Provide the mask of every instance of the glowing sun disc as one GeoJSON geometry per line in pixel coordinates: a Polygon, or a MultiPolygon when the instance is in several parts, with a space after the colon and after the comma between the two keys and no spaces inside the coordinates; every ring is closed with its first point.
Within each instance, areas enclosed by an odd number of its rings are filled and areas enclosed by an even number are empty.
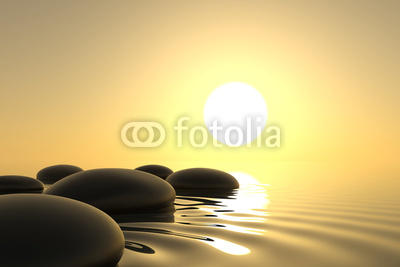
{"type": "Polygon", "coordinates": [[[263,97],[255,88],[247,84],[240,82],[231,82],[222,85],[215,89],[209,96],[205,104],[204,111],[204,121],[210,133],[219,141],[230,146],[238,146],[249,143],[260,135],[266,124],[267,118],[267,107],[263,97]],[[221,128],[215,128],[216,125],[221,128]]]}

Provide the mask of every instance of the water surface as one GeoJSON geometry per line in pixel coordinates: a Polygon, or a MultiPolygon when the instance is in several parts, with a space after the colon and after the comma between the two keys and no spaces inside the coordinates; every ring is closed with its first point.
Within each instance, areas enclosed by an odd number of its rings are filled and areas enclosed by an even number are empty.
{"type": "Polygon", "coordinates": [[[329,194],[281,189],[277,189],[272,186],[254,184],[243,186],[239,189],[228,192],[204,192],[200,193],[186,192],[178,192],[175,204],[176,210],[174,214],[154,215],[145,222],[139,220],[120,223],[126,239],[126,247],[124,255],[118,267],[140,266],[144,267],[171,266],[217,266],[221,267],[244,266],[270,266],[274,267],[297,266],[400,266],[400,210],[399,201],[360,195],[333,193],[329,194]]]}

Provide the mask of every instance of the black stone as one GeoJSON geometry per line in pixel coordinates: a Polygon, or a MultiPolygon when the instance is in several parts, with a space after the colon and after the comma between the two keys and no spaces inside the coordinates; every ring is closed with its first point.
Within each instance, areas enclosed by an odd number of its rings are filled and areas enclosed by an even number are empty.
{"type": "Polygon", "coordinates": [[[39,194],[14,194],[0,196],[0,266],[15,267],[28,266],[55,267],[87,267],[91,266],[104,267],[115,267],[119,261],[124,251],[124,236],[117,223],[105,213],[91,206],[81,202],[61,197],[39,194]]]}
{"type": "Polygon", "coordinates": [[[239,187],[239,183],[233,176],[228,173],[219,170],[206,168],[189,168],[191,169],[186,169],[175,172],[169,176],[166,180],[168,182],[176,189],[235,189],[239,187]]]}
{"type": "Polygon", "coordinates": [[[37,173],[37,179],[41,181],[45,184],[52,184],[72,174],[83,171],[84,170],[79,167],[71,165],[53,165],[55,166],[51,166],[44,168],[37,173]]]}
{"type": "Polygon", "coordinates": [[[61,180],[45,191],[45,194],[56,195],[62,196],[82,201],[98,208],[111,215],[159,211],[169,211],[174,210],[175,190],[170,184],[156,176],[145,172],[127,169],[95,169],[77,173],[69,176],[61,180]]]}
{"type": "Polygon", "coordinates": [[[236,189],[176,189],[176,193],[179,198],[183,200],[185,196],[194,197],[196,197],[196,199],[191,199],[194,201],[201,201],[200,197],[211,198],[232,199],[236,197],[237,191],[236,189]]]}
{"type": "Polygon", "coordinates": [[[144,165],[139,167],[138,167],[134,170],[138,170],[150,173],[159,177],[165,179],[171,174],[174,172],[169,168],[161,165],[144,165]]]}
{"type": "Polygon", "coordinates": [[[0,176],[0,194],[26,193],[42,193],[44,189],[44,187],[43,183],[33,178],[24,176],[14,175],[6,175],[4,176],[0,176]]]}

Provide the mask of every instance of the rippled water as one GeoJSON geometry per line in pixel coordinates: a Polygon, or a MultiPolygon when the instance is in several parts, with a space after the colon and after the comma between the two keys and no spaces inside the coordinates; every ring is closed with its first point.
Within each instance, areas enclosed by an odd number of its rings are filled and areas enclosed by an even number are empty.
{"type": "Polygon", "coordinates": [[[175,204],[176,210],[174,214],[155,215],[146,222],[129,222],[119,223],[126,237],[126,247],[124,255],[118,267],[139,266],[269,266],[277,267],[286,266],[400,266],[400,209],[399,202],[372,199],[368,196],[356,197],[352,195],[324,194],[314,194],[304,191],[293,191],[279,190],[267,185],[248,185],[230,192],[178,192],[175,204]]]}

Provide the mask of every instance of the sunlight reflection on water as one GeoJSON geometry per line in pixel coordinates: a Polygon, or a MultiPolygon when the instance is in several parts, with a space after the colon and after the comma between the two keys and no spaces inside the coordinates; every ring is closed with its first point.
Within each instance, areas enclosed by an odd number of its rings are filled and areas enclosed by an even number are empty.
{"type": "Polygon", "coordinates": [[[165,221],[128,222],[121,225],[128,243],[131,247],[126,250],[119,267],[185,266],[239,266],[269,267],[281,266],[285,267],[298,266],[360,266],[364,267],[387,266],[396,266],[395,262],[400,262],[400,226],[399,208],[388,205],[384,207],[373,205],[374,201],[367,198],[368,201],[354,201],[355,196],[338,198],[308,192],[272,190],[269,186],[258,184],[242,184],[241,188],[225,192],[200,191],[192,192],[183,191],[178,193],[175,203],[176,211],[172,216],[173,220],[165,221]]]}
{"type": "Polygon", "coordinates": [[[212,238],[212,241],[206,241],[200,240],[203,242],[214,247],[215,248],[223,252],[233,255],[245,255],[250,253],[251,252],[248,248],[222,239],[216,238],[212,238]]]}

